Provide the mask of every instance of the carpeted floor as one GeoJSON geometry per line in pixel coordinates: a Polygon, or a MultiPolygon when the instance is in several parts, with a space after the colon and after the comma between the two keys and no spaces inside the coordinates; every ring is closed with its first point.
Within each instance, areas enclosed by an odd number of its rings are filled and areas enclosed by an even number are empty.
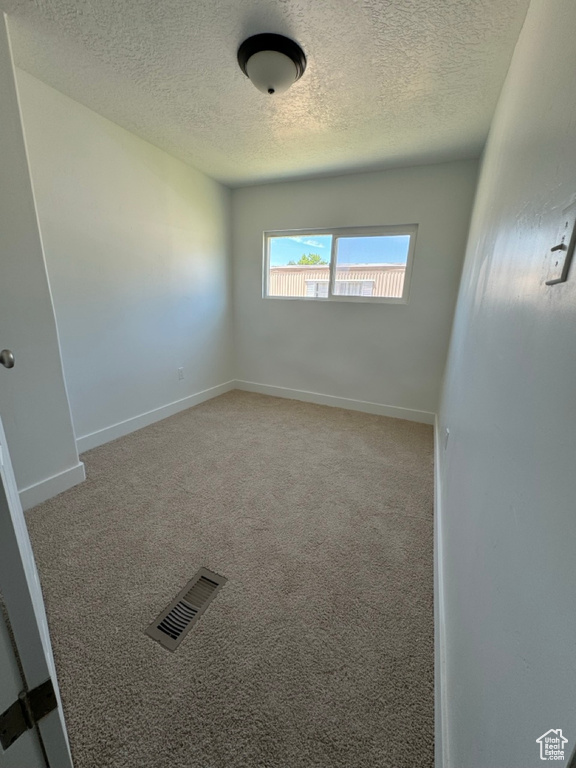
{"type": "Polygon", "coordinates": [[[27,513],[42,582],[76,768],[424,768],[433,766],[433,434],[430,426],[242,392],[232,392],[84,454],[88,481],[27,513]],[[228,578],[228,582],[179,649],[172,654],[143,634],[145,628],[202,564],[228,578]]]}

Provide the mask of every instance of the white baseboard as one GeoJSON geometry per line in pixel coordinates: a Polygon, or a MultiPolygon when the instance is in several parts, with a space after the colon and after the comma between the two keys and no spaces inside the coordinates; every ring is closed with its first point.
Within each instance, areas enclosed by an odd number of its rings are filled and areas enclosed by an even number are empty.
{"type": "Polygon", "coordinates": [[[236,389],[279,397],[341,408],[428,424],[434,424],[435,414],[430,412],[404,408],[341,397],[276,386],[236,380],[235,385],[236,389]]]}
{"type": "Polygon", "coordinates": [[[438,419],[436,417],[434,433],[434,467],[435,477],[434,500],[434,601],[435,615],[434,619],[435,633],[434,641],[435,651],[435,768],[449,768],[447,701],[446,661],[445,614],[443,573],[442,568],[443,559],[442,536],[442,504],[440,459],[443,445],[439,431],[438,419]]]}
{"type": "Polygon", "coordinates": [[[139,415],[78,438],[76,442],[79,454],[140,429],[196,405],[225,393],[235,388],[235,381],[230,381],[202,391],[139,415]]]}
{"type": "Polygon", "coordinates": [[[83,463],[79,462],[78,464],[62,472],[30,486],[19,491],[19,495],[22,507],[25,511],[63,492],[85,480],[85,468],[83,463]]]}

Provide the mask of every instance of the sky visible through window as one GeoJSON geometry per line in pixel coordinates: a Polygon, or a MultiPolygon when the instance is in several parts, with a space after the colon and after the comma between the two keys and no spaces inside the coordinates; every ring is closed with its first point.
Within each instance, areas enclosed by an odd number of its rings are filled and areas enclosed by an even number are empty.
{"type": "MultiPolygon", "coordinates": [[[[406,264],[410,240],[410,235],[388,235],[386,236],[371,236],[345,237],[339,238],[338,247],[338,264],[406,264]]],[[[318,254],[324,262],[329,263],[330,259],[332,235],[298,235],[294,236],[270,237],[270,267],[286,265],[290,262],[298,262],[303,255],[318,254]]]]}

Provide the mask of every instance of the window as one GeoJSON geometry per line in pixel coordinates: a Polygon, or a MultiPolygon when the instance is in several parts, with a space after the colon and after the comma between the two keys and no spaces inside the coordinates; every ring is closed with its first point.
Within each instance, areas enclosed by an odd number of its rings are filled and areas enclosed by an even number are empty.
{"type": "Polygon", "coordinates": [[[328,279],[324,280],[319,280],[315,281],[309,280],[305,280],[305,285],[306,289],[305,293],[305,297],[312,298],[328,298],[328,279]]]}
{"type": "Polygon", "coordinates": [[[336,301],[366,301],[407,303],[417,225],[398,227],[373,227],[346,229],[265,232],[264,296],[270,298],[331,300],[336,301]]]}
{"type": "Polygon", "coordinates": [[[334,292],[336,295],[353,296],[359,296],[370,297],[374,295],[375,280],[359,280],[361,279],[345,280],[339,279],[337,275],[334,287],[334,292]]]}

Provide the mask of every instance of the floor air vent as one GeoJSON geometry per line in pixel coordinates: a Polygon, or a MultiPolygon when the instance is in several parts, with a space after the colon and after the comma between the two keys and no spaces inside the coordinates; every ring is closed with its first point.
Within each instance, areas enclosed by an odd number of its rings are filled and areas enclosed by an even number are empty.
{"type": "Polygon", "coordinates": [[[146,630],[146,634],[153,638],[166,648],[172,651],[176,649],[197,621],[221,588],[226,582],[226,578],[212,572],[205,568],[201,568],[169,605],[146,630]]]}

